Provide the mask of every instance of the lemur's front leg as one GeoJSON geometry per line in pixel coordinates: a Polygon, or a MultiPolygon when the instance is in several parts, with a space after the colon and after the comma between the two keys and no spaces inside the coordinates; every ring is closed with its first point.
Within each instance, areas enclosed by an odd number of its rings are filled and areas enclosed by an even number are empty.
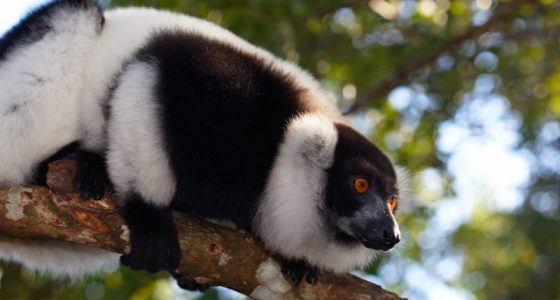
{"type": "Polygon", "coordinates": [[[170,208],[159,208],[149,204],[140,196],[136,194],[131,194],[119,200],[119,212],[125,221],[130,231],[130,238],[131,248],[129,253],[122,256],[120,261],[124,264],[134,269],[154,272],[165,270],[172,272],[177,268],[181,258],[181,254],[175,225],[173,221],[170,208]]]}
{"type": "Polygon", "coordinates": [[[286,275],[297,285],[305,275],[306,282],[310,284],[314,284],[318,281],[319,275],[319,271],[317,267],[309,265],[309,264],[302,260],[285,259],[282,264],[281,272],[286,275]]]}

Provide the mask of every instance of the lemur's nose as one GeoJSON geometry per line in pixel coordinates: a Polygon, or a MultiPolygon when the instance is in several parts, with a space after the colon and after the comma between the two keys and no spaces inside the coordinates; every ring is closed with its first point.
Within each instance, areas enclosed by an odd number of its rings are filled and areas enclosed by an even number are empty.
{"type": "Polygon", "coordinates": [[[397,232],[390,231],[384,230],[383,233],[383,243],[386,249],[386,250],[390,249],[395,246],[399,241],[400,243],[400,234],[397,232]]]}
{"type": "Polygon", "coordinates": [[[397,225],[395,224],[393,220],[378,220],[368,223],[368,226],[362,227],[355,227],[354,232],[355,236],[360,240],[365,247],[374,249],[379,250],[387,251],[393,248],[400,240],[400,232],[397,225]]]}

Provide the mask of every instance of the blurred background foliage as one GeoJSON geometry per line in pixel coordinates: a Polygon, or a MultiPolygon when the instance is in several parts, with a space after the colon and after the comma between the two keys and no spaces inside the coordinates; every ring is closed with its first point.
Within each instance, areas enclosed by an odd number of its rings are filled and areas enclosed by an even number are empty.
{"type": "MultiPolygon", "coordinates": [[[[404,237],[399,249],[379,258],[362,276],[411,299],[560,299],[560,179],[560,3],[554,0],[466,1],[434,0],[309,1],[245,0],[114,0],[103,2],[107,6],[151,6],[185,13],[218,23],[251,42],[299,64],[317,77],[353,122],[397,162],[410,170],[410,198],[402,204],[398,217],[404,237]]],[[[16,265],[3,264],[0,299],[173,299],[178,298],[223,299],[243,297],[222,289],[213,289],[205,295],[181,292],[165,275],[153,276],[123,269],[115,273],[74,284],[53,282],[36,276],[29,280],[16,265]]]]}

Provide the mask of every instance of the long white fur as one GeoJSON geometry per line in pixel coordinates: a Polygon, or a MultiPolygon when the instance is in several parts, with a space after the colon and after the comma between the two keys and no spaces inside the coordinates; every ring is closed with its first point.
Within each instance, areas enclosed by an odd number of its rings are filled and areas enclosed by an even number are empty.
{"type": "Polygon", "coordinates": [[[264,195],[258,210],[254,226],[259,236],[264,242],[267,248],[284,255],[289,258],[304,259],[314,265],[337,272],[343,272],[354,267],[362,267],[370,263],[376,252],[362,246],[347,246],[334,242],[332,236],[325,227],[320,210],[322,209],[326,176],[326,171],[332,162],[336,145],[338,139],[337,132],[331,119],[318,114],[305,114],[295,119],[290,123],[269,177],[264,195]]]}
{"type": "Polygon", "coordinates": [[[111,117],[108,124],[108,138],[109,142],[107,154],[109,174],[118,195],[125,195],[130,192],[138,193],[148,202],[156,206],[168,206],[175,193],[176,182],[166,153],[163,147],[163,139],[164,135],[159,120],[157,104],[153,95],[157,81],[157,72],[154,66],[141,62],[136,62],[128,66],[117,89],[111,102],[112,108],[111,117]]]}
{"type": "MultiPolygon", "coordinates": [[[[97,11],[70,9],[57,11],[51,18],[52,30],[41,40],[29,45],[22,45],[12,51],[0,65],[0,185],[18,185],[27,183],[34,166],[53,152],[79,138],[79,101],[84,82],[82,66],[89,56],[97,35],[99,23],[97,11]]],[[[19,262],[29,269],[43,271],[59,277],[80,277],[87,273],[110,270],[118,266],[118,255],[110,252],[85,246],[55,241],[43,241],[17,239],[2,237],[0,241],[0,258],[19,262]]]]}

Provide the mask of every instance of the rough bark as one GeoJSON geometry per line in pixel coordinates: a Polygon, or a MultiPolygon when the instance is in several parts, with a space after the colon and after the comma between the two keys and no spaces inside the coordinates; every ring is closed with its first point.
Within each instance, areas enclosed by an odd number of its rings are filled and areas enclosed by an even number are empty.
{"type": "MultiPolygon", "coordinates": [[[[317,284],[313,286],[303,282],[295,286],[281,274],[279,266],[271,255],[247,233],[209,223],[183,214],[175,213],[174,217],[178,230],[179,239],[183,254],[178,272],[196,280],[200,284],[207,284],[211,286],[223,286],[260,299],[401,299],[396,294],[383,290],[380,286],[363,280],[349,274],[338,276],[323,274],[317,284]]],[[[61,160],[50,164],[48,179],[49,189],[45,187],[0,187],[0,233],[25,238],[49,238],[85,244],[121,253],[125,252],[129,244],[127,230],[110,197],[106,197],[99,201],[81,201],[78,195],[72,192],[72,180],[75,170],[74,162],[67,160],[61,160]]]]}

